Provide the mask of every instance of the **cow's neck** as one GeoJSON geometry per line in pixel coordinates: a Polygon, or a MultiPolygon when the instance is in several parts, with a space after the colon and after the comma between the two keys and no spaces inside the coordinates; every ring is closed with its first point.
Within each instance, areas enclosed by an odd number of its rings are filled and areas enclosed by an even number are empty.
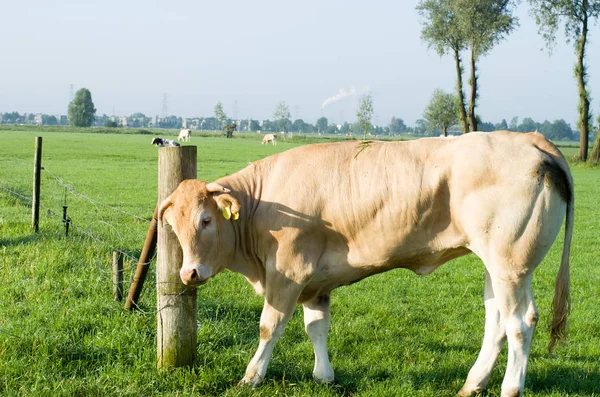
{"type": "Polygon", "coordinates": [[[262,293],[265,277],[265,270],[263,262],[255,250],[257,236],[254,230],[254,213],[259,203],[262,190],[262,178],[259,171],[253,163],[247,168],[227,177],[218,180],[217,182],[231,190],[230,194],[236,198],[239,202],[241,207],[239,219],[231,222],[233,230],[235,249],[231,260],[227,268],[232,271],[243,274],[253,286],[258,293],[262,293]]]}

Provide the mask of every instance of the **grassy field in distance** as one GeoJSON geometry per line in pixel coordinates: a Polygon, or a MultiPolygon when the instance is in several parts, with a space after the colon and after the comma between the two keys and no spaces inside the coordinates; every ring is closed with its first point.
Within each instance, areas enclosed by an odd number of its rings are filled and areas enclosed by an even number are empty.
{"type": "MultiPolygon", "coordinates": [[[[198,335],[196,365],[164,373],[156,370],[156,303],[153,264],[141,298],[141,312],[123,312],[123,304],[112,299],[111,261],[113,248],[127,252],[125,278],[128,288],[156,201],[157,149],[150,145],[152,135],[108,134],[50,131],[0,131],[4,144],[0,146],[0,310],[0,396],[178,396],[187,395],[261,396],[282,395],[307,396],[453,396],[460,389],[479,351],[483,334],[484,314],[483,302],[484,268],[474,254],[454,260],[424,278],[405,270],[394,270],[333,291],[329,351],[337,381],[332,385],[315,384],[311,375],[314,362],[312,347],[304,331],[301,309],[297,310],[275,350],[263,385],[255,390],[236,387],[258,344],[258,326],[262,302],[242,276],[225,271],[198,290],[198,335]],[[43,135],[42,212],[40,233],[32,234],[30,206],[34,136],[43,135]],[[67,238],[59,215],[65,202],[75,227],[67,238]]],[[[526,396],[600,396],[600,206],[600,169],[573,163],[572,170],[575,182],[576,214],[571,260],[572,313],[568,340],[550,357],[547,353],[549,312],[563,241],[562,233],[532,279],[540,319],[534,338],[526,382],[526,396]]],[[[220,136],[200,137],[193,135],[191,144],[198,146],[198,178],[210,181],[239,170],[252,161],[305,143],[280,140],[277,146],[261,145],[259,136],[226,140],[220,136]]],[[[505,348],[494,371],[487,396],[498,396],[506,362],[505,348]]],[[[571,158],[577,148],[565,148],[566,157],[571,158]]]]}

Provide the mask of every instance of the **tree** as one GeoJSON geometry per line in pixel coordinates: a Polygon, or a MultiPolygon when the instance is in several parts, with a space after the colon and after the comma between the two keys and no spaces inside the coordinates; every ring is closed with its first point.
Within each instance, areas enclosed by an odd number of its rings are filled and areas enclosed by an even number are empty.
{"type": "Polygon", "coordinates": [[[506,119],[502,119],[502,121],[494,126],[495,128],[495,130],[507,130],[509,129],[508,126],[506,119]]]}
{"type": "Polygon", "coordinates": [[[363,139],[366,140],[366,137],[370,132],[372,126],[371,121],[374,112],[372,98],[371,94],[366,94],[361,97],[359,101],[359,106],[357,112],[357,119],[360,130],[362,130],[364,135],[363,139]]]}
{"type": "Polygon", "coordinates": [[[455,125],[458,121],[457,105],[458,101],[455,95],[449,94],[444,92],[440,89],[436,89],[434,92],[430,102],[425,111],[424,116],[425,119],[428,123],[430,131],[440,127],[444,136],[447,136],[447,131],[448,127],[455,125]]]}
{"type": "Polygon", "coordinates": [[[517,131],[522,132],[530,132],[539,131],[539,130],[541,126],[531,118],[524,118],[517,128],[517,131]]]}
{"type": "Polygon", "coordinates": [[[414,132],[415,135],[426,135],[428,130],[428,125],[426,121],[422,119],[418,119],[415,123],[414,132]]]}
{"type": "Polygon", "coordinates": [[[316,122],[317,131],[320,133],[326,131],[328,126],[328,119],[324,117],[320,117],[316,122]]]}
{"type": "Polygon", "coordinates": [[[546,121],[541,125],[539,130],[543,135],[549,139],[556,140],[572,140],[572,130],[569,124],[565,120],[561,119],[560,120],[556,120],[552,123],[546,121]]]}
{"type": "Polygon", "coordinates": [[[288,123],[290,122],[291,114],[288,105],[284,101],[280,101],[277,105],[274,112],[274,120],[279,127],[282,132],[287,132],[288,128],[288,123]]]}
{"type": "Polygon", "coordinates": [[[76,92],[73,100],[69,103],[68,110],[69,121],[71,125],[78,127],[90,127],[95,119],[96,109],[94,105],[90,91],[85,88],[81,88],[76,92]]]}
{"type": "Polygon", "coordinates": [[[520,117],[516,116],[512,118],[510,123],[509,128],[512,131],[518,131],[519,119],[519,118],[520,117]]]}
{"type": "Polygon", "coordinates": [[[587,37],[591,23],[600,16],[600,0],[528,0],[532,8],[532,13],[538,26],[538,31],[546,41],[547,47],[551,53],[556,41],[556,33],[561,22],[564,21],[564,29],[567,43],[574,42],[577,55],[577,62],[575,68],[575,76],[577,81],[579,94],[579,115],[580,145],[579,160],[587,161],[589,127],[592,117],[590,110],[590,100],[589,93],[586,88],[587,80],[587,68],[584,63],[586,52],[587,37]]]}
{"type": "Polygon", "coordinates": [[[466,43],[461,34],[456,16],[450,6],[450,0],[422,0],[416,7],[417,11],[425,20],[422,24],[421,39],[427,43],[429,48],[434,48],[440,57],[450,53],[454,56],[457,79],[457,86],[456,84],[459,116],[463,133],[468,133],[468,128],[467,117],[465,109],[462,76],[463,72],[460,52],[466,48],[466,43]]]}
{"type": "Polygon", "coordinates": [[[404,122],[401,118],[392,117],[389,127],[390,132],[394,134],[398,134],[406,131],[408,129],[407,128],[404,122]]]}
{"type": "Polygon", "coordinates": [[[250,130],[252,131],[256,131],[260,130],[260,125],[257,120],[250,120],[249,127],[250,130]]]}
{"type": "Polygon", "coordinates": [[[594,143],[590,156],[590,162],[596,162],[596,163],[600,162],[600,116],[598,116],[597,121],[598,129],[596,135],[595,143],[594,143]]]}
{"type": "Polygon", "coordinates": [[[477,62],[479,58],[489,53],[493,47],[503,40],[518,24],[518,19],[512,15],[513,10],[516,0],[449,0],[451,9],[455,16],[458,25],[459,35],[467,44],[470,50],[470,78],[469,83],[471,87],[468,110],[467,109],[470,131],[478,131],[477,120],[475,113],[476,103],[478,96],[478,87],[477,62]]]}
{"type": "Polygon", "coordinates": [[[118,123],[110,119],[106,119],[106,121],[104,123],[104,127],[109,128],[116,128],[118,127],[118,123]]]}
{"type": "Polygon", "coordinates": [[[491,132],[495,130],[496,130],[495,126],[493,123],[484,121],[477,115],[476,117],[477,121],[478,131],[487,132],[491,132]]]}
{"type": "Polygon", "coordinates": [[[227,116],[223,109],[223,104],[219,101],[215,106],[214,110],[215,114],[215,116],[219,124],[219,128],[222,129],[226,127],[228,117],[227,116]]]}
{"type": "Polygon", "coordinates": [[[53,115],[42,115],[42,124],[49,125],[57,125],[58,123],[58,122],[57,118],[53,115]]]}
{"type": "Polygon", "coordinates": [[[303,119],[297,119],[293,122],[292,127],[293,127],[295,131],[305,133],[311,132],[312,129],[310,124],[306,123],[303,119]]]}

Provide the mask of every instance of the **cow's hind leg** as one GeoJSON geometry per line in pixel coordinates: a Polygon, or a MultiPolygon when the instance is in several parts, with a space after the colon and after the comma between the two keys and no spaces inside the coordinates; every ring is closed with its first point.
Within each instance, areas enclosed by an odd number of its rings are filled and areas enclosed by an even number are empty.
{"type": "Polygon", "coordinates": [[[334,379],[334,373],[329,360],[327,348],[327,339],[329,330],[330,312],[330,295],[325,295],[316,298],[303,304],[305,329],[313,345],[315,357],[315,363],[313,373],[316,380],[324,382],[332,382],[334,379]]]}
{"type": "Polygon", "coordinates": [[[485,329],[484,337],[481,350],[475,363],[469,372],[467,379],[463,387],[458,394],[460,396],[469,396],[484,390],[490,378],[494,366],[506,340],[506,331],[498,310],[496,297],[494,291],[490,275],[486,269],[484,299],[484,303],[486,312],[485,329]]]}
{"type": "Polygon", "coordinates": [[[299,285],[288,280],[282,277],[278,280],[270,280],[271,282],[267,288],[264,304],[260,320],[260,341],[257,351],[248,365],[244,376],[239,385],[249,385],[255,387],[259,385],[263,380],[274,348],[280,336],[282,335],[287,324],[294,312],[301,289],[299,285]]]}
{"type": "Polygon", "coordinates": [[[498,307],[502,320],[505,324],[508,343],[508,362],[502,386],[502,397],[514,397],[521,396],[523,392],[529,355],[535,327],[537,323],[538,313],[534,300],[531,285],[531,273],[524,277],[517,280],[508,280],[497,277],[493,280],[495,293],[498,299],[498,307]]]}
{"type": "MultiPolygon", "coordinates": [[[[531,344],[535,327],[537,322],[538,314],[533,297],[531,286],[531,272],[519,276],[515,275],[510,276],[503,272],[494,272],[494,268],[488,268],[494,295],[495,304],[500,316],[499,328],[495,332],[496,336],[500,336],[500,332],[505,332],[508,343],[508,361],[501,392],[501,397],[517,397],[522,395],[523,391],[531,344]]],[[[485,370],[479,372],[483,367],[487,369],[494,364],[490,360],[485,363],[478,360],[469,374],[469,377],[460,395],[468,395],[477,392],[475,382],[482,382],[483,386],[489,378],[489,373],[485,374],[485,370]],[[475,377],[471,378],[472,372],[475,377]]],[[[492,326],[491,322],[486,321],[486,338],[488,333],[487,325],[492,326]]],[[[482,353],[487,348],[483,346],[482,353]]]]}

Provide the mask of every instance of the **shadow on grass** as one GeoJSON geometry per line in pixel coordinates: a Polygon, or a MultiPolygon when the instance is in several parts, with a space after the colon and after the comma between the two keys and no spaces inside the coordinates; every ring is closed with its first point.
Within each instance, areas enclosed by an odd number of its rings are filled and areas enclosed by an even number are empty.
{"type": "Polygon", "coordinates": [[[42,235],[33,233],[28,235],[11,238],[5,238],[7,237],[0,238],[0,247],[4,247],[27,244],[40,241],[42,239],[42,235]]]}
{"type": "MultiPolygon", "coordinates": [[[[589,367],[584,368],[569,366],[565,365],[560,366],[554,365],[549,369],[541,371],[528,371],[526,383],[526,386],[534,392],[552,392],[560,391],[561,394],[572,394],[591,395],[600,391],[600,372],[596,363],[596,370],[589,367]]],[[[589,363],[594,362],[593,360],[585,360],[589,363]]]]}

